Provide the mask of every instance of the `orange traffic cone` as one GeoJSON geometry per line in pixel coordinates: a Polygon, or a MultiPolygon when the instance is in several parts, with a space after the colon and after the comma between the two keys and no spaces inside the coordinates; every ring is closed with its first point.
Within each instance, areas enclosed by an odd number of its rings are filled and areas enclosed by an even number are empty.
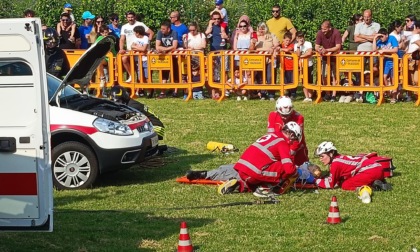
{"type": "Polygon", "coordinates": [[[332,224],[337,224],[341,223],[341,219],[340,217],[338,205],[337,201],[336,196],[333,196],[332,199],[329,210],[328,218],[327,219],[327,223],[332,224]]]}
{"type": "Polygon", "coordinates": [[[190,239],[186,222],[181,222],[180,229],[179,242],[177,251],[180,252],[193,252],[193,248],[192,243],[190,239]]]}

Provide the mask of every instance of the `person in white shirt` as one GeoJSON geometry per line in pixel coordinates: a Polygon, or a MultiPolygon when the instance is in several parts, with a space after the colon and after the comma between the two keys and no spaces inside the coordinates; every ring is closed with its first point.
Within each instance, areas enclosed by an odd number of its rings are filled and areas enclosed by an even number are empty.
{"type": "MultiPolygon", "coordinates": [[[[148,35],[149,41],[154,37],[154,32],[142,22],[136,21],[136,14],[132,11],[128,11],[126,14],[126,18],[128,23],[123,25],[121,29],[121,35],[119,43],[119,47],[120,49],[119,54],[125,54],[126,52],[131,50],[131,47],[136,37],[134,33],[134,27],[139,26],[144,27],[145,31],[148,35]]],[[[128,77],[125,82],[131,82],[132,78],[130,74],[130,61],[129,56],[123,56],[122,61],[124,68],[128,73],[128,77]]]]}
{"type": "MultiPolygon", "coordinates": [[[[312,50],[313,48],[311,42],[307,41],[305,41],[305,36],[303,32],[300,31],[296,33],[296,38],[297,38],[296,42],[294,46],[294,51],[299,57],[299,68],[302,68],[303,64],[302,64],[304,58],[308,58],[308,83],[313,83],[313,77],[312,73],[313,69],[312,50]]],[[[312,91],[310,91],[303,87],[303,91],[305,96],[304,102],[312,102],[312,91]]]]}
{"type": "Polygon", "coordinates": [[[191,22],[189,25],[188,30],[189,28],[189,33],[183,35],[183,46],[185,49],[198,50],[203,51],[206,47],[206,35],[200,32],[199,29],[197,22],[191,22]]]}
{"type": "Polygon", "coordinates": [[[409,84],[417,85],[418,81],[418,73],[416,76],[415,72],[417,71],[418,67],[418,61],[420,58],[419,54],[420,46],[420,21],[414,21],[414,28],[406,50],[406,53],[412,54],[412,59],[410,63],[409,64],[409,71],[410,75],[409,84]]]}
{"type": "Polygon", "coordinates": [[[358,46],[357,51],[372,51],[372,42],[375,36],[378,32],[380,28],[380,24],[372,21],[372,14],[371,10],[365,10],[363,14],[363,18],[364,22],[358,23],[355,28],[354,37],[355,42],[360,43],[358,46]]]}

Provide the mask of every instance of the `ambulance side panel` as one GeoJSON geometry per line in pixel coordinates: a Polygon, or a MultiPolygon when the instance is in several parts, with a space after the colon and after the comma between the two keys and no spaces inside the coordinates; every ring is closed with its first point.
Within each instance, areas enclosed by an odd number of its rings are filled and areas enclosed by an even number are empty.
{"type": "Polygon", "coordinates": [[[0,156],[0,230],[23,230],[52,231],[53,223],[53,194],[50,149],[50,128],[46,73],[42,37],[41,22],[39,18],[21,19],[0,19],[0,156]]]}

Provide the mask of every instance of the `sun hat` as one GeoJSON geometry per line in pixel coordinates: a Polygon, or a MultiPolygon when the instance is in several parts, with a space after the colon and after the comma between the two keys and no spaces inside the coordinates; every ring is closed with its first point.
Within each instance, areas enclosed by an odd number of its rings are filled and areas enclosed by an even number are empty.
{"type": "Polygon", "coordinates": [[[95,14],[94,16],[90,11],[85,11],[84,13],[83,11],[82,18],[84,20],[89,19],[93,19],[95,18],[95,14]]]}
{"type": "Polygon", "coordinates": [[[67,10],[72,10],[73,9],[71,4],[70,3],[66,3],[65,5],[64,3],[64,9],[67,10]]]}

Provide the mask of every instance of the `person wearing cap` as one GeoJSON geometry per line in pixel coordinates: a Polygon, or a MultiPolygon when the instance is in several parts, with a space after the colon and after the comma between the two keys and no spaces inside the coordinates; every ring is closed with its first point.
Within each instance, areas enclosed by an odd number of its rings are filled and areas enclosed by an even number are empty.
{"type": "Polygon", "coordinates": [[[63,12],[61,13],[68,13],[70,16],[71,20],[75,25],[76,21],[75,18],[72,12],[73,8],[71,4],[70,3],[66,3],[65,5],[64,3],[63,12]]]}
{"type": "Polygon", "coordinates": [[[215,0],[215,8],[214,10],[210,12],[210,16],[212,16],[212,13],[215,12],[219,12],[220,14],[222,19],[221,26],[226,29],[228,26],[228,16],[227,11],[223,6],[224,3],[223,0],[215,0]]]}
{"type": "Polygon", "coordinates": [[[81,26],[79,27],[79,31],[81,38],[81,44],[80,49],[88,49],[89,45],[88,40],[89,35],[93,28],[93,19],[96,17],[89,11],[85,11],[82,15],[83,22],[81,26]]]}
{"type": "Polygon", "coordinates": [[[281,132],[268,133],[258,139],[246,149],[239,159],[235,164],[223,165],[216,169],[208,171],[188,171],[186,175],[187,179],[192,180],[200,179],[217,180],[228,180],[219,186],[218,190],[219,194],[229,194],[235,191],[244,192],[250,192],[259,189],[258,195],[254,195],[260,197],[265,192],[258,187],[263,185],[275,193],[282,193],[286,192],[298,177],[297,169],[292,160],[290,153],[290,143],[295,141],[299,142],[302,136],[300,126],[294,122],[289,122],[283,127],[281,132]],[[286,181],[288,187],[284,188],[286,181]]]}

